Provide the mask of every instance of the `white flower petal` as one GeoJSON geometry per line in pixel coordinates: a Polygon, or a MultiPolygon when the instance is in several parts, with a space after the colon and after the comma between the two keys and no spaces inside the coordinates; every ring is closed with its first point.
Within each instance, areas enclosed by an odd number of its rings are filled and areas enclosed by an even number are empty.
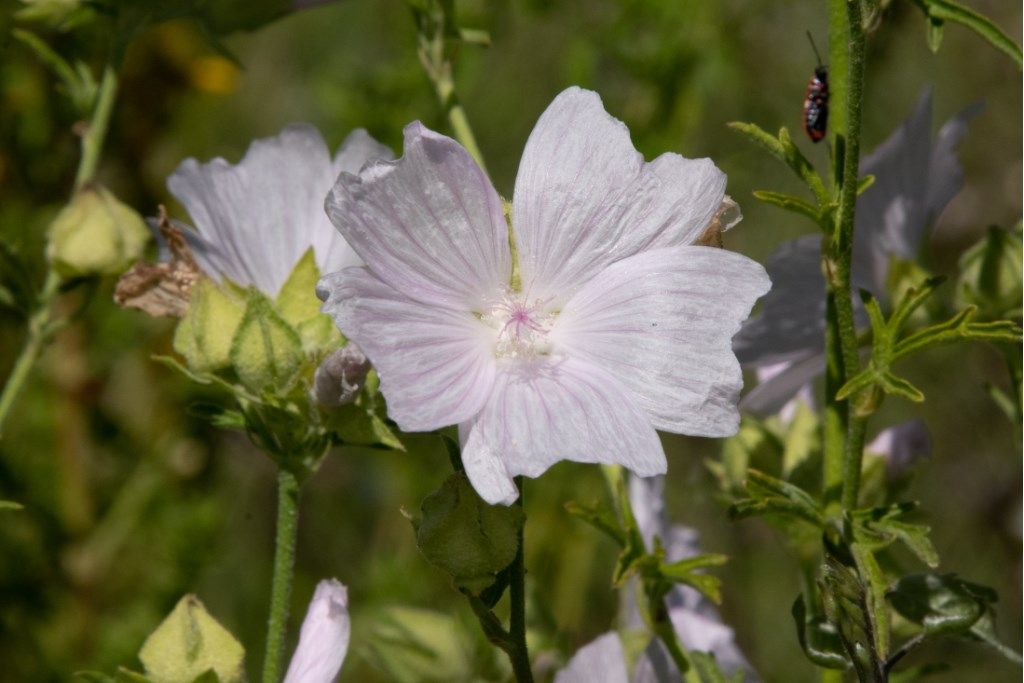
{"type": "Polygon", "coordinates": [[[404,156],[395,162],[378,162],[364,167],[358,176],[343,172],[326,200],[326,213],[373,272],[405,296],[429,304],[466,311],[478,308],[510,280],[511,264],[507,229],[501,201],[484,172],[458,143],[415,122],[405,128],[404,156]]]}
{"type": "Polygon", "coordinates": [[[811,348],[823,349],[824,344],[825,284],[821,269],[821,237],[817,235],[806,235],[782,244],[768,257],[765,267],[772,284],[771,291],[762,299],[758,313],[746,321],[733,341],[733,348],[742,364],[758,366],[776,363],[811,348]]]}
{"type": "Polygon", "coordinates": [[[740,367],[730,343],[756,299],[768,290],[770,283],[763,267],[742,255],[710,247],[686,246],[647,251],[614,263],[595,277],[565,306],[551,334],[557,348],[603,368],[629,389],[656,429],[700,436],[725,436],[735,433],[739,420],[735,402],[743,383],[740,367]]]}
{"type": "Polygon", "coordinates": [[[299,641],[284,679],[284,683],[332,683],[340,670],[346,655],[350,639],[347,588],[335,579],[321,581],[317,586],[301,628],[299,641]]]}
{"type": "MultiPolygon", "coordinates": [[[[332,161],[332,176],[325,188],[325,193],[332,187],[341,172],[357,173],[368,163],[379,160],[391,160],[395,158],[394,152],[388,147],[378,142],[363,128],[352,130],[341,144],[332,161]]],[[[347,243],[336,228],[328,220],[324,223],[331,228],[327,231],[319,229],[312,234],[312,242],[323,274],[353,266],[362,265],[362,261],[356,253],[347,243]]],[[[320,210],[326,219],[321,200],[320,210]]]]}
{"type": "Polygon", "coordinates": [[[321,310],[331,316],[344,334],[358,344],[377,371],[390,416],[406,431],[426,431],[470,419],[482,409],[494,385],[495,363],[492,353],[493,340],[487,338],[487,329],[469,313],[426,305],[402,294],[383,282],[365,267],[355,267],[323,277],[317,287],[317,294],[325,302],[321,310]]]}
{"type": "Polygon", "coordinates": [[[243,285],[252,285],[271,296],[276,294],[303,253],[313,244],[320,268],[332,266],[327,255],[342,261],[349,250],[323,213],[323,197],[334,179],[331,159],[324,141],[315,128],[307,125],[290,125],[274,137],[254,141],[240,162],[233,166],[220,157],[202,165],[194,159],[186,159],[168,179],[168,188],[186,208],[198,231],[198,236],[190,233],[201,266],[214,278],[227,277],[243,285]]]}
{"type": "Polygon", "coordinates": [[[647,164],[633,146],[626,126],[605,112],[598,94],[573,87],[561,93],[541,116],[526,145],[515,183],[513,221],[525,289],[532,295],[564,301],[608,264],[646,249],[694,243],[717,212],[724,195],[726,176],[708,159],[690,160],[675,154],[665,154],[647,164]]]}
{"type": "Polygon", "coordinates": [[[925,200],[926,210],[931,221],[937,220],[940,214],[960,190],[963,184],[963,170],[955,149],[958,144],[967,135],[969,122],[980,113],[984,106],[982,102],[976,102],[963,110],[940,128],[933,147],[928,174],[928,189],[925,200]]]}
{"type": "Polygon", "coordinates": [[[599,367],[568,357],[560,362],[525,364],[517,368],[503,367],[497,378],[492,396],[473,426],[463,451],[463,462],[471,482],[482,498],[490,503],[510,503],[515,497],[511,479],[519,474],[535,478],[559,460],[595,463],[618,463],[641,475],[662,474],[666,469],[665,455],[658,437],[646,416],[623,385],[599,367]]]}
{"type": "Polygon", "coordinates": [[[620,638],[616,632],[608,632],[578,650],[565,668],[558,672],[555,677],[555,683],[629,683],[625,657],[620,638]]]}
{"type": "Polygon", "coordinates": [[[867,447],[868,451],[878,454],[886,459],[886,471],[890,478],[898,477],[917,461],[930,456],[932,448],[931,434],[921,419],[914,419],[890,427],[879,433],[867,447]]]}

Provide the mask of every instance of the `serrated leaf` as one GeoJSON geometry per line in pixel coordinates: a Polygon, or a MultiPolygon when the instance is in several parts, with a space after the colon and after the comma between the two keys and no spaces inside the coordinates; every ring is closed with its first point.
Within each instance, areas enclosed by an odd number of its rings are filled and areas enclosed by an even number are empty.
{"type": "Polygon", "coordinates": [[[231,343],[230,354],[231,363],[242,383],[251,390],[257,391],[266,388],[280,388],[286,386],[293,377],[303,360],[302,344],[298,334],[274,309],[268,300],[258,292],[250,291],[244,314],[231,343]]]}
{"type": "Polygon", "coordinates": [[[671,563],[661,563],[658,568],[660,576],[674,583],[682,583],[690,586],[699,591],[715,603],[721,603],[721,580],[712,574],[697,573],[696,570],[703,568],[722,565],[728,561],[728,557],[720,554],[704,554],[671,563]]]}
{"type": "Polygon", "coordinates": [[[823,511],[812,496],[797,486],[770,476],[752,468],[748,473],[746,488],[750,498],[734,502],[730,510],[730,516],[737,518],[763,514],[778,514],[794,517],[818,527],[824,524],[825,520],[823,511]]]}

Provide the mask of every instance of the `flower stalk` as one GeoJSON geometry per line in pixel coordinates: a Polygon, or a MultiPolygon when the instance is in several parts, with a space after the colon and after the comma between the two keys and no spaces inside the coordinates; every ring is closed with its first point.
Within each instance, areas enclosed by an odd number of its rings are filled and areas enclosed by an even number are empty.
{"type": "Polygon", "coordinates": [[[280,682],[285,652],[285,643],[294,570],[298,522],[298,507],[300,483],[296,475],[282,466],[278,471],[278,506],[272,584],[263,672],[263,683],[276,683],[280,682]]]}
{"type": "MultiPolygon", "coordinates": [[[[52,307],[60,291],[61,277],[53,270],[52,263],[48,268],[44,283],[37,299],[37,307],[29,318],[27,339],[0,394],[0,438],[2,438],[4,424],[37,359],[53,335],[66,320],[53,318],[52,307]]],[[[77,169],[73,193],[77,193],[93,180],[99,163],[103,144],[110,122],[117,90],[117,74],[109,64],[105,68],[90,121],[86,124],[81,143],[81,155],[77,169]]]]}
{"type": "MultiPolygon", "coordinates": [[[[509,596],[510,600],[510,616],[509,633],[514,649],[508,653],[518,683],[532,683],[533,679],[526,638],[526,603],[525,580],[524,523],[518,534],[518,550],[510,570],[509,596]]],[[[520,495],[515,505],[521,508],[523,504],[523,477],[516,477],[516,483],[520,495]]]]}

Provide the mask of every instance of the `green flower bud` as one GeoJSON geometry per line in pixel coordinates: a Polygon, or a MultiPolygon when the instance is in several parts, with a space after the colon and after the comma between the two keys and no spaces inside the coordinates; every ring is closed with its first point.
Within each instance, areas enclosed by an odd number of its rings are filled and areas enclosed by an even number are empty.
{"type": "Polygon", "coordinates": [[[187,313],[176,328],[174,338],[174,349],[186,359],[189,369],[199,373],[209,372],[228,367],[231,363],[232,342],[240,324],[245,310],[245,302],[241,294],[228,285],[221,287],[211,280],[204,278],[197,283],[192,291],[187,313]]]}
{"type": "Polygon", "coordinates": [[[96,187],[79,191],[67,206],[62,209],[51,225],[47,256],[57,273],[66,279],[83,276],[120,274],[141,257],[150,237],[150,232],[139,214],[119,200],[105,188],[96,187]]]}
{"type": "Polygon", "coordinates": [[[234,636],[211,616],[196,596],[187,594],[177,604],[173,610],[147,639],[139,653],[139,658],[145,669],[146,677],[154,683],[191,683],[208,671],[213,671],[221,683],[240,683],[244,678],[244,649],[234,636]]]}

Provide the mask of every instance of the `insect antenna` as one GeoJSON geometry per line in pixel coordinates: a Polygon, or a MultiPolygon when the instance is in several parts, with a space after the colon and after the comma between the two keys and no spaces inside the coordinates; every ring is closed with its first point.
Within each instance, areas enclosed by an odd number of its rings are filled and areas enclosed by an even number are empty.
{"type": "Polygon", "coordinates": [[[813,39],[812,34],[807,29],[806,34],[816,57],[819,66],[820,65],[824,64],[819,52],[813,39]]]}

